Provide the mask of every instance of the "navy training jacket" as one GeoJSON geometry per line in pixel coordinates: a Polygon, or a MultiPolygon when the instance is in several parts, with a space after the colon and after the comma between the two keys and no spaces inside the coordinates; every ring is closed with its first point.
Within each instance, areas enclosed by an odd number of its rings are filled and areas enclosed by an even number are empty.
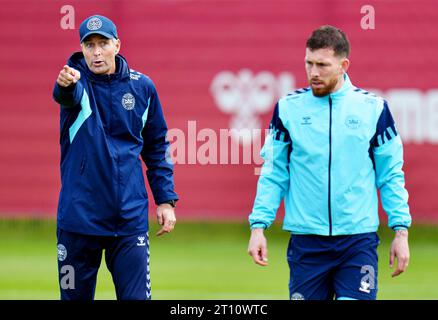
{"type": "Polygon", "coordinates": [[[60,105],[61,187],[59,198],[57,218],[58,227],[64,230],[83,234],[107,236],[123,236],[148,231],[148,198],[142,171],[140,155],[147,167],[147,176],[156,205],[179,198],[174,191],[173,166],[168,154],[167,128],[156,89],[150,78],[129,68],[126,60],[120,55],[116,55],[116,73],[109,75],[96,75],[90,71],[81,52],[72,54],[67,64],[71,67],[81,72],[81,79],[74,85],[64,88],[55,83],[53,97],[60,105]]]}

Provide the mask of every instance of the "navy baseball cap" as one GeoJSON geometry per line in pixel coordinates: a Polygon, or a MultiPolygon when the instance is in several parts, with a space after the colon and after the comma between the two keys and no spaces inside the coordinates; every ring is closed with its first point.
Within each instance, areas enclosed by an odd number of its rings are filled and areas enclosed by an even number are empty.
{"type": "Polygon", "coordinates": [[[112,39],[110,38],[118,39],[116,26],[111,20],[103,16],[99,15],[94,15],[87,18],[81,23],[79,31],[80,35],[80,42],[82,43],[86,37],[92,34],[99,34],[107,38],[112,39]]]}

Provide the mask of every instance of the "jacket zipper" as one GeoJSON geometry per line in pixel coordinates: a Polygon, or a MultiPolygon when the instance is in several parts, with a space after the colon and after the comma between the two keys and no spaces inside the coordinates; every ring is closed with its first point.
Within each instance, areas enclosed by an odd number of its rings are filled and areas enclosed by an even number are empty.
{"type": "Polygon", "coordinates": [[[330,94],[329,96],[329,107],[330,111],[329,126],[329,153],[328,174],[328,208],[329,228],[329,236],[332,236],[332,225],[331,204],[331,168],[332,148],[332,100],[330,94]]]}
{"type": "MultiPolygon", "coordinates": [[[[119,206],[119,201],[120,197],[119,192],[119,180],[120,176],[119,167],[119,157],[115,143],[110,142],[113,146],[115,154],[116,160],[116,174],[115,172],[116,178],[115,202],[116,204],[117,212],[118,214],[119,206]]],[[[113,101],[112,96],[111,79],[109,75],[108,76],[108,81],[110,96],[110,100],[109,98],[110,104],[110,110],[111,114],[109,123],[110,129],[108,130],[109,134],[109,139],[112,140],[112,131],[111,133],[112,125],[112,120],[114,115],[113,108],[113,101]]],[[[119,220],[120,219],[116,218],[115,224],[114,236],[118,237],[118,228],[119,220]]]]}

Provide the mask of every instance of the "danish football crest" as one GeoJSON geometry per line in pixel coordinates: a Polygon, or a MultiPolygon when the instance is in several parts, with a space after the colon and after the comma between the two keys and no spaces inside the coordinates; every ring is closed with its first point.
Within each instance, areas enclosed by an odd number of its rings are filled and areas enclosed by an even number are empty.
{"type": "Polygon", "coordinates": [[[57,252],[58,260],[62,262],[63,261],[66,259],[67,255],[67,250],[65,246],[61,244],[58,244],[57,248],[57,252]]]}
{"type": "Polygon", "coordinates": [[[351,129],[358,129],[360,127],[361,123],[360,119],[357,116],[351,115],[346,118],[345,123],[346,126],[351,129]]]}
{"type": "Polygon", "coordinates": [[[128,93],[127,93],[123,95],[122,99],[122,103],[123,107],[127,110],[132,110],[135,106],[135,98],[132,94],[128,93]]]}
{"type": "Polygon", "coordinates": [[[87,24],[87,28],[92,31],[100,29],[102,26],[102,22],[99,18],[95,17],[89,20],[87,24]]]}

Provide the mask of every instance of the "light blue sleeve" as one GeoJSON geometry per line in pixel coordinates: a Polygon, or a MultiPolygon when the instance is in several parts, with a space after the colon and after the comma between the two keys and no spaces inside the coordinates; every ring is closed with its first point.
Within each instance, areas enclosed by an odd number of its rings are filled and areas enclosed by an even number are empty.
{"type": "Polygon", "coordinates": [[[264,160],[257,186],[257,191],[252,212],[249,216],[249,221],[251,229],[258,228],[267,228],[275,221],[276,214],[281,202],[289,188],[289,182],[290,178],[289,169],[289,155],[291,151],[292,145],[291,139],[289,133],[283,124],[279,116],[279,107],[277,103],[270,126],[270,133],[267,137],[264,145],[261,151],[261,156],[264,160]]]}
{"type": "Polygon", "coordinates": [[[378,122],[373,149],[373,154],[375,166],[377,188],[380,190],[380,196],[383,208],[388,216],[388,223],[389,227],[395,230],[410,227],[412,219],[409,211],[408,200],[408,193],[405,187],[405,179],[403,169],[403,146],[400,136],[397,132],[395,125],[387,104],[385,100],[383,109],[378,122]]]}

